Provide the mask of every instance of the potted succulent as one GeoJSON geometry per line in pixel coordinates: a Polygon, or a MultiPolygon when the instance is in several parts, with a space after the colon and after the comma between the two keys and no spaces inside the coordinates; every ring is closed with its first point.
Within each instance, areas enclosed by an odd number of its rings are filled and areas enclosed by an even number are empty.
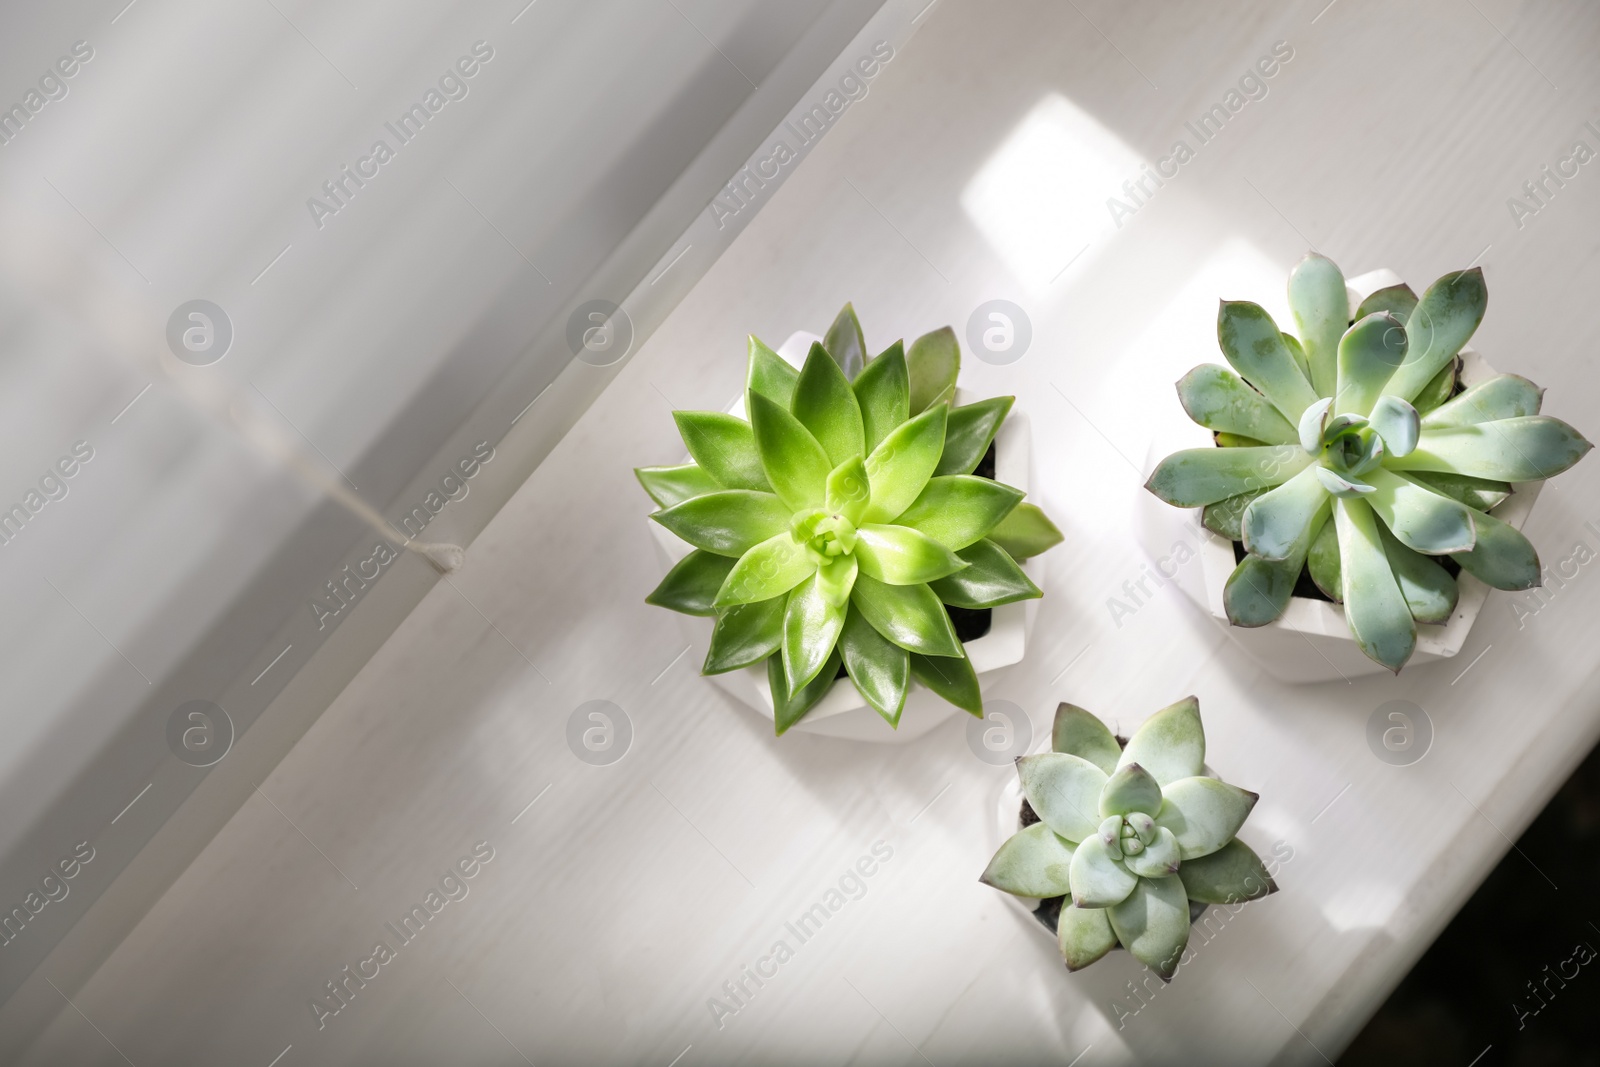
{"type": "MultiPolygon", "coordinates": [[[[1012,396],[969,402],[955,388],[961,359],[954,332],[947,327],[868,358],[856,313],[847,303],[824,338],[811,342],[798,366],[751,336],[745,397],[731,412],[675,412],[690,463],[637,469],[638,479],[659,508],[651,514],[672,567],[647,602],[713,620],[701,673],[732,681],[730,690],[771,716],[780,735],[809,715],[832,719],[857,710],[898,729],[904,710],[925,686],[926,698],[982,716],[978,672],[1001,664],[977,661],[976,646],[993,635],[1021,658],[1021,601],[1042,595],[1018,564],[1062,539],[1040,508],[1025,502],[1025,436],[1008,460],[998,447],[1013,404],[1012,396]],[[999,635],[997,615],[1009,605],[1018,613],[999,635]]],[[[836,725],[835,735],[862,736],[860,715],[836,725]]]]}
{"type": "Polygon", "coordinates": [[[1154,469],[1145,487],[1167,504],[1200,510],[1208,605],[1235,627],[1297,632],[1321,664],[1293,641],[1255,646],[1270,671],[1297,680],[1386,669],[1398,672],[1421,647],[1425,660],[1456,654],[1489,588],[1524,590],[1541,583],[1537,552],[1520,530],[1540,481],[1568,469],[1590,449],[1590,443],[1566,422],[1539,413],[1543,391],[1523,377],[1496,373],[1465,345],[1483,317],[1488,295],[1480,269],[1453,272],[1438,279],[1420,298],[1386,271],[1349,286],[1333,261],[1312,252],[1290,274],[1287,294],[1301,337],[1282,332],[1263,308],[1248,301],[1221,302],[1217,338],[1231,369],[1213,364],[1198,366],[1177,383],[1179,398],[1192,421],[1212,433],[1212,444],[1167,455],[1154,469]],[[1346,653],[1327,639],[1345,635],[1367,660],[1346,653]]]}
{"type": "Polygon", "coordinates": [[[1235,904],[1263,897],[1278,890],[1259,856],[1235,836],[1259,797],[1205,773],[1205,742],[1197,698],[1189,697],[1153,714],[1127,740],[1116,736],[1092,713],[1063,702],[1056,713],[1049,751],[1017,759],[1022,798],[1015,825],[1021,827],[1002,843],[979,880],[1018,898],[1056,938],[1069,971],[1087,967],[1120,945],[1167,982],[1182,960],[1192,924],[1210,904],[1235,904]]]}

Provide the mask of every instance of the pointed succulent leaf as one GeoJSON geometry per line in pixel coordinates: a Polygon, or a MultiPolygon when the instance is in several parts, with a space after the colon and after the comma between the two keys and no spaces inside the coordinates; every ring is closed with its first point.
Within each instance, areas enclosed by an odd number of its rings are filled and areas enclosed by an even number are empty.
{"type": "Polygon", "coordinates": [[[1146,813],[1141,812],[1126,816],[1126,822],[1140,842],[1147,847],[1154,843],[1158,835],[1159,829],[1151,816],[1146,813]]]}
{"type": "Polygon", "coordinates": [[[1365,498],[1368,505],[1402,544],[1420,553],[1438,555],[1469,550],[1475,542],[1474,511],[1459,502],[1387,469],[1377,467],[1366,475],[1375,490],[1365,498]]]}
{"type": "Polygon", "coordinates": [[[1188,899],[1208,904],[1230,904],[1259,899],[1276,891],[1277,887],[1256,853],[1237,838],[1210,855],[1183,862],[1178,873],[1188,899]]]}
{"type": "Polygon", "coordinates": [[[1250,503],[1266,491],[1260,490],[1241,494],[1204,506],[1202,513],[1202,525],[1207,529],[1229,540],[1236,541],[1242,540],[1242,521],[1243,513],[1250,503]]]}
{"type": "Polygon", "coordinates": [[[1205,364],[1195,368],[1177,382],[1177,391],[1183,407],[1193,421],[1212,431],[1235,434],[1264,443],[1285,444],[1295,441],[1295,429],[1265,398],[1231,370],[1214,364],[1205,364]]]}
{"type": "Polygon", "coordinates": [[[865,365],[866,351],[862,330],[852,304],[847,302],[835,318],[824,339],[823,346],[847,379],[853,380],[865,365]]]}
{"type": "Polygon", "coordinates": [[[802,689],[791,691],[787,683],[781,655],[775,654],[767,659],[768,684],[774,704],[776,734],[780,736],[801,719],[828,693],[834,683],[840,660],[836,649],[824,665],[802,689]]]}
{"type": "Polygon", "coordinates": [[[714,606],[720,608],[766,600],[786,593],[808,578],[818,569],[803,547],[786,531],[775,535],[744,552],[729,570],[715,595],[714,606]]]}
{"type": "Polygon", "coordinates": [[[716,491],[723,488],[711,475],[694,463],[680,465],[635,468],[636,479],[659,507],[666,508],[698,495],[716,491]]]}
{"type": "Polygon", "coordinates": [[[1175,836],[1166,827],[1156,827],[1154,840],[1137,853],[1125,857],[1124,863],[1130,872],[1142,878],[1160,878],[1180,871],[1180,850],[1175,836]]]}
{"type": "Polygon", "coordinates": [[[1347,290],[1342,272],[1332,260],[1313,252],[1307,254],[1291,272],[1288,282],[1288,299],[1300,336],[1303,340],[1310,382],[1320,395],[1332,395],[1335,387],[1337,349],[1350,317],[1347,290]]]}
{"type": "Polygon", "coordinates": [[[1409,285],[1402,283],[1374,291],[1360,305],[1353,316],[1356,321],[1376,312],[1387,312],[1392,314],[1403,324],[1407,322],[1419,299],[1409,285]]]}
{"type": "Polygon", "coordinates": [[[1450,399],[1454,393],[1462,362],[1458,356],[1450,361],[1410,400],[1420,415],[1427,415],[1450,399]]]}
{"type": "Polygon", "coordinates": [[[1098,810],[1098,798],[1108,779],[1104,771],[1087,760],[1074,755],[1052,752],[1020,757],[1016,763],[1023,791],[1034,811],[1057,833],[1071,842],[1081,842],[1095,835],[1101,820],[1098,810]]]}
{"type": "Polygon", "coordinates": [[[1423,428],[1431,429],[1491,422],[1503,419],[1534,416],[1540,412],[1544,390],[1526,378],[1517,375],[1503,374],[1469,386],[1458,395],[1431,411],[1422,421],[1423,428]]]}
{"type": "Polygon", "coordinates": [[[930,536],[908,526],[872,524],[861,525],[854,556],[859,561],[862,573],[891,585],[907,585],[930,582],[963,569],[967,564],[947,547],[930,536]]]}
{"type": "Polygon", "coordinates": [[[1174,781],[1163,788],[1164,802],[1156,818],[1157,824],[1175,834],[1184,861],[1211,854],[1234,838],[1258,799],[1258,795],[1210,777],[1195,776],[1174,781]]]}
{"type": "Polygon", "coordinates": [[[1391,458],[1403,457],[1415,449],[1420,433],[1420,418],[1414,407],[1408,402],[1392,395],[1386,395],[1379,398],[1372,408],[1369,424],[1382,440],[1384,454],[1391,458]]]}
{"type": "Polygon", "coordinates": [[[1478,424],[1423,430],[1416,449],[1405,457],[1388,461],[1388,466],[1397,470],[1438,471],[1513,482],[1544,480],[1569,469],[1593,447],[1581,434],[1561,420],[1542,415],[1504,419],[1478,424]]]}
{"type": "Polygon", "coordinates": [[[1385,385],[1384,392],[1410,400],[1452,359],[1476,330],[1486,310],[1487,292],[1480,267],[1449,273],[1434,282],[1423,295],[1406,323],[1409,346],[1405,361],[1385,385]]]}
{"type": "Polygon", "coordinates": [[[998,430],[1014,403],[1014,397],[1000,396],[951,409],[947,421],[944,449],[934,472],[935,476],[972,474],[988,450],[998,430]]]}
{"type": "Polygon", "coordinates": [[[910,389],[910,410],[913,415],[920,413],[953,391],[960,367],[960,352],[955,332],[947,326],[917,338],[906,352],[910,389]]]}
{"type": "Polygon", "coordinates": [[[840,368],[821,346],[814,343],[800,372],[792,403],[792,413],[822,446],[832,465],[865,455],[863,419],[850,382],[840,368]]]}
{"type": "Polygon", "coordinates": [[[1242,538],[1247,551],[1268,560],[1284,560],[1299,549],[1302,553],[1309,545],[1308,527],[1320,510],[1326,506],[1328,494],[1315,472],[1325,468],[1307,467],[1283,484],[1255,498],[1245,509],[1241,523],[1242,538]]]}
{"type": "Polygon", "coordinates": [[[1257,447],[1225,448],[1199,448],[1178,451],[1161,460],[1144,487],[1169,504],[1180,507],[1200,507],[1248,492],[1267,489],[1280,484],[1311,464],[1313,458],[1297,444],[1257,447]]]}
{"type": "MultiPolygon", "coordinates": [[[[1224,606],[1226,615],[1233,625],[1244,627],[1264,626],[1276,621],[1286,610],[1304,563],[1304,557],[1297,554],[1282,560],[1270,560],[1254,555],[1246,555],[1231,573],[1224,586],[1224,606]]],[[[1325,518],[1327,511],[1326,503],[1319,515],[1325,518]]]]}
{"type": "MultiPolygon", "coordinates": [[[[1219,307],[1218,330],[1219,344],[1230,365],[1247,381],[1264,395],[1292,425],[1297,424],[1304,409],[1318,399],[1317,394],[1301,372],[1270,315],[1258,305],[1247,301],[1223,301],[1219,307]]],[[[1308,349],[1314,373],[1317,365],[1312,349],[1308,349]]]]}
{"type": "Polygon", "coordinates": [[[1175,972],[1188,941],[1190,926],[1188,901],[1180,878],[1176,874],[1158,878],[1141,878],[1126,900],[1108,909],[1110,922],[1121,944],[1137,959],[1164,980],[1169,980],[1175,972]]]}
{"type": "Polygon", "coordinates": [[[970,475],[949,475],[931,478],[921,493],[895,520],[896,524],[917,530],[954,550],[965,548],[987,535],[1001,523],[1023,499],[1023,492],[991,479],[970,475]]]}
{"type": "Polygon", "coordinates": [[[1133,891],[1138,879],[1110,849],[1099,835],[1090,835],[1076,847],[1070,866],[1071,892],[1074,906],[1082,908],[1104,908],[1121,902],[1133,891]]]}
{"type": "Polygon", "coordinates": [[[754,392],[766,397],[786,410],[790,407],[798,378],[798,371],[785,361],[777,353],[751,334],[748,341],[749,357],[746,386],[748,392],[754,392]]]}
{"type": "Polygon", "coordinates": [[[1407,334],[1402,321],[1387,312],[1376,312],[1358,321],[1345,332],[1338,346],[1338,383],[1334,406],[1337,411],[1367,416],[1388,381],[1405,359],[1407,347],[1407,334]]]}
{"type": "Polygon", "coordinates": [[[1302,414],[1297,427],[1297,438],[1303,449],[1309,454],[1318,455],[1322,449],[1325,430],[1327,426],[1333,401],[1332,397],[1323,397],[1307,407],[1302,414]]]}
{"type": "Polygon", "coordinates": [[[1099,960],[1118,944],[1116,935],[1110,924],[1108,909],[1078,908],[1064,904],[1059,912],[1057,934],[1061,953],[1069,971],[1080,970],[1099,960]]]}
{"type": "MultiPolygon", "coordinates": [[[[1111,815],[1102,820],[1097,830],[1096,835],[1114,858],[1122,858],[1121,844],[1122,832],[1124,821],[1120,815],[1111,815]]],[[[1102,790],[1102,805],[1106,791],[1102,790]]]]}
{"type": "Polygon", "coordinates": [[[853,390],[862,415],[865,449],[869,453],[891,432],[909,418],[909,381],[902,341],[897,341],[871,361],[853,381],[853,390]]]}
{"type": "Polygon", "coordinates": [[[786,597],[781,595],[765,601],[734,606],[720,613],[714,626],[707,655],[701,670],[703,675],[714,675],[753,665],[773,656],[781,645],[783,633],[782,627],[786,597]]]}
{"type": "Polygon", "coordinates": [[[988,534],[988,538],[1001,548],[1016,561],[1020,562],[1046,551],[1063,540],[1063,535],[1045,513],[1036,505],[1024,501],[1010,511],[988,534]]]}
{"type": "Polygon", "coordinates": [[[1312,381],[1310,364],[1304,348],[1298,339],[1288,332],[1281,332],[1280,336],[1298,368],[1307,381],[1312,381]]]}
{"type": "Polygon", "coordinates": [[[1058,707],[1052,728],[1052,751],[1073,755],[1092,763],[1108,776],[1114,772],[1122,750],[1112,733],[1100,719],[1081,707],[1063,702],[1058,707]]]}
{"type": "Polygon", "coordinates": [[[721,555],[739,557],[756,545],[787,529],[791,510],[772,494],[745,490],[720,490],[690,498],[672,506],[653,513],[650,517],[685,541],[698,548],[721,555]]]}
{"type": "Polygon", "coordinates": [[[845,668],[863,699],[891,725],[897,727],[909,686],[910,673],[908,653],[879,634],[853,605],[849,609],[839,640],[839,645],[845,668]]]}
{"type": "Polygon", "coordinates": [[[1257,439],[1226,432],[1214,432],[1212,438],[1218,447],[1228,448],[1249,447],[1257,447],[1267,443],[1257,439]]]}
{"type": "Polygon", "coordinates": [[[1418,483],[1429,487],[1478,511],[1487,511],[1499,505],[1512,494],[1512,486],[1506,482],[1447,473],[1414,471],[1405,475],[1418,483]]]}
{"type": "Polygon", "coordinates": [[[1464,571],[1493,588],[1516,591],[1532,588],[1541,584],[1541,571],[1537,552],[1529,540],[1515,528],[1491,515],[1475,514],[1477,540],[1472,550],[1452,555],[1464,571]]]}
{"type": "Polygon", "coordinates": [[[1325,467],[1318,466],[1314,469],[1315,475],[1329,493],[1338,498],[1353,498],[1367,496],[1374,492],[1373,486],[1365,482],[1343,476],[1325,467]]]}
{"type": "Polygon", "coordinates": [[[856,456],[841,463],[830,472],[826,484],[824,503],[825,510],[842,516],[855,526],[861,525],[870,501],[870,485],[863,458],[856,456]]]}
{"type": "Polygon", "coordinates": [[[1307,569],[1314,583],[1321,592],[1334,602],[1342,602],[1342,584],[1336,522],[1332,521],[1331,510],[1313,541],[1306,560],[1307,569]]]}
{"type": "MultiPolygon", "coordinates": [[[[1140,725],[1118,757],[1118,769],[1137,763],[1163,788],[1176,781],[1201,774],[1205,756],[1205,741],[1197,697],[1188,696],[1152,714],[1140,725]]],[[[1139,808],[1154,816],[1155,811],[1139,808]]]]}
{"type": "Polygon", "coordinates": [[[791,512],[820,505],[823,501],[827,476],[833,468],[823,447],[798,419],[786,410],[760,394],[750,393],[747,399],[754,437],[764,471],[774,491],[791,512]]]}
{"type": "Polygon", "coordinates": [[[970,609],[993,608],[1018,601],[1042,596],[1041,591],[999,545],[985,537],[955,554],[969,566],[930,583],[930,587],[944,604],[970,609]]]}
{"type": "Polygon", "coordinates": [[[1397,673],[1414,652],[1416,637],[1415,623],[1384,552],[1377,521],[1370,506],[1363,500],[1343,499],[1335,501],[1334,516],[1337,527],[1344,612],[1349,629],[1364,654],[1397,673]]]}
{"type": "Polygon", "coordinates": [[[1386,555],[1401,592],[1414,619],[1422,623],[1442,623],[1448,620],[1458,601],[1458,586],[1454,578],[1436,561],[1405,546],[1381,523],[1378,529],[1386,555]]]}
{"type": "Polygon", "coordinates": [[[1153,776],[1135,761],[1121,765],[1109,778],[1099,797],[1099,811],[1102,816],[1121,816],[1136,812],[1148,813],[1159,811],[1162,801],[1161,786],[1153,776]]]}
{"type": "Polygon", "coordinates": [[[939,697],[981,720],[984,710],[979,679],[964,651],[961,655],[952,657],[923,655],[916,653],[909,653],[910,668],[914,677],[939,697]]]}
{"type": "Polygon", "coordinates": [[[897,518],[921,493],[927,484],[942,452],[948,408],[940,405],[913,418],[892,431],[865,460],[872,495],[865,518],[874,522],[890,522],[897,518]]]}
{"type": "Polygon", "coordinates": [[[934,656],[962,656],[960,643],[948,616],[938,598],[927,585],[889,585],[862,574],[857,577],[852,594],[852,602],[872,626],[886,638],[908,651],[934,656]]]}
{"type": "Polygon", "coordinates": [[[791,692],[803,688],[827,662],[834,651],[845,618],[847,604],[830,604],[819,573],[790,591],[786,604],[783,625],[783,643],[781,649],[786,682],[791,692]]]}
{"type": "Polygon", "coordinates": [[[657,587],[646,598],[647,603],[687,614],[703,616],[715,614],[716,609],[714,603],[717,593],[736,561],[729,557],[717,555],[697,549],[691,552],[676,564],[657,587]]]}
{"type": "Polygon", "coordinates": [[[695,462],[724,488],[770,491],[750,425],[733,415],[719,412],[675,411],[673,415],[682,438],[695,462]]]}
{"type": "Polygon", "coordinates": [[[1037,898],[1065,897],[1070,891],[1069,869],[1075,849],[1073,844],[1058,836],[1042,821],[1023,829],[1006,840],[991,860],[980,878],[980,882],[1018,896],[1037,898]]]}
{"type": "Polygon", "coordinates": [[[852,555],[829,560],[817,569],[817,577],[819,588],[830,607],[842,609],[847,608],[854,583],[859,574],[859,560],[852,555]]]}

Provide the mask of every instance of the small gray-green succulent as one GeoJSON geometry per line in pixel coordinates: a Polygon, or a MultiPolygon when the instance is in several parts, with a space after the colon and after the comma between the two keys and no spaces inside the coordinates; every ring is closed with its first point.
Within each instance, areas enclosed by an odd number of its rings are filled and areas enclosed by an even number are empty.
{"type": "Polygon", "coordinates": [[[1188,943],[1191,919],[1190,903],[1231,904],[1263,897],[1278,889],[1257,854],[1235,836],[1256,803],[1257,795],[1204,774],[1205,742],[1197,698],[1188,697],[1148,717],[1123,747],[1101,720],[1081,708],[1063,702],[1056,713],[1051,752],[1022,757],[1017,762],[1023,793],[1039,819],[1002,843],[980,880],[1011,894],[1033,898],[1064,897],[1056,928],[1061,952],[1070,971],[1089,966],[1119,944],[1165,980],[1170,980],[1188,943]]]}
{"type": "Polygon", "coordinates": [[[1520,590],[1540,584],[1538,553],[1518,530],[1490,513],[1520,483],[1544,480],[1571,467],[1592,447],[1566,422],[1539,414],[1544,391],[1523,377],[1504,374],[1461,388],[1459,352],[1483,319],[1488,294],[1479,268],[1445,274],[1419,298],[1405,284],[1379,289],[1350,314],[1345,278],[1333,261],[1312,252],[1290,274],[1287,294],[1301,337],[1281,332],[1264,308],[1246,301],[1220,303],[1217,338],[1232,370],[1212,364],[1198,366],[1177,383],[1180,399],[1192,419],[1213,432],[1217,447],[1180,451],[1161,461],[1146,487],[1171,505],[1202,508],[1206,528],[1243,544],[1247,553],[1227,582],[1223,601],[1231,623],[1264,626],[1282,615],[1304,569],[1326,597],[1342,605],[1351,634],[1366,656],[1398,673],[1415,650],[1418,623],[1443,623],[1454,612],[1459,594],[1453,565],[1497,589],[1520,590]]]}

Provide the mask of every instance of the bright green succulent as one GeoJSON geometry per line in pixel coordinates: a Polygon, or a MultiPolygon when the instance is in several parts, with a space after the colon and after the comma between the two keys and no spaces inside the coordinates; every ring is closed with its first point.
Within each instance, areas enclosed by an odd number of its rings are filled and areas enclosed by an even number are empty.
{"type": "Polygon", "coordinates": [[[1259,796],[1204,774],[1205,742],[1197,698],[1189,697],[1151,715],[1123,746],[1097,717],[1074,705],[1061,703],[1054,722],[1051,752],[1022,757],[1016,761],[1026,802],[1039,819],[1004,842],[979,880],[1018,897],[1063,898],[1057,921],[1058,942],[1069,970],[1086,968],[1119,944],[1165,980],[1170,980],[1187,945],[1191,922],[1191,904],[1233,904],[1266,896],[1278,889],[1257,854],[1235,837],[1259,796]]]}
{"type": "Polygon", "coordinates": [[[1312,252],[1291,272],[1287,291],[1301,339],[1281,332],[1265,310],[1251,302],[1221,302],[1218,324],[1219,345],[1234,371],[1213,364],[1198,366],[1177,383],[1180,399],[1193,421],[1213,431],[1218,447],[1180,451],[1162,461],[1146,487],[1173,506],[1204,508],[1204,526],[1243,545],[1247,553],[1225,585],[1228,619],[1240,626],[1266,625],[1281,616],[1304,568],[1324,595],[1342,604],[1350,633],[1366,655],[1397,673],[1414,652],[1418,623],[1444,623],[1456,607],[1460,569],[1498,589],[1527,589],[1541,583],[1537,551],[1519,531],[1490,513],[1519,483],[1543,480],[1572,467],[1592,446],[1575,428],[1539,413],[1544,392],[1527,379],[1506,373],[1461,389],[1459,352],[1483,318],[1488,294],[1479,268],[1444,275],[1419,300],[1405,284],[1379,289],[1350,314],[1345,279],[1333,261],[1312,252]]]}
{"type": "Polygon", "coordinates": [[[913,676],[940,696],[981,717],[979,685],[946,608],[986,609],[1042,595],[1016,563],[1060,541],[1060,531],[1016,489],[975,473],[1014,400],[1006,396],[952,408],[960,355],[954,332],[947,327],[867,360],[860,325],[848,303],[798,372],[754,336],[750,337],[745,419],[721,412],[674,412],[693,463],[637,469],[636,475],[659,508],[651,517],[694,548],[646,599],[649,603],[716,620],[702,674],[719,674],[765,661],[779,735],[821,701],[843,668],[868,704],[896,726],[913,676]]]}

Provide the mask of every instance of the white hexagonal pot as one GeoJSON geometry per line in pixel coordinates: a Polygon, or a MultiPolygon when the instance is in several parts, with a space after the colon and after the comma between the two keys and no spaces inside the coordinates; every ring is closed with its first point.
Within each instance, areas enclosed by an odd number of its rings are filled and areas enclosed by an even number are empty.
{"type": "MultiPolygon", "coordinates": [[[[1182,509],[1167,504],[1147,491],[1140,491],[1139,538],[1142,546],[1163,578],[1175,581],[1187,596],[1208,613],[1271,676],[1294,683],[1356,678],[1388,670],[1363,654],[1350,635],[1341,604],[1293,596],[1282,617],[1263,627],[1238,627],[1228,622],[1223,599],[1225,583],[1237,565],[1232,542],[1201,526],[1201,509],[1182,509]]],[[[1453,616],[1443,624],[1419,623],[1416,648],[1408,666],[1449,658],[1459,653],[1492,588],[1463,571],[1458,577],[1459,597],[1453,616]]],[[[1173,451],[1213,444],[1210,432],[1184,418],[1164,427],[1146,457],[1145,475],[1173,451]]],[[[1543,483],[1514,483],[1512,495],[1489,513],[1519,529],[1525,524],[1543,483]]],[[[1346,282],[1352,309],[1377,290],[1403,282],[1393,271],[1379,269],[1346,282]]],[[[1460,379],[1467,386],[1498,374],[1476,350],[1463,348],[1460,379]]]]}
{"type": "MultiPolygon", "coordinates": [[[[881,743],[903,743],[919,737],[953,714],[966,714],[913,680],[897,729],[890,727],[862,698],[848,678],[840,678],[819,703],[791,731],[851,740],[881,743]]],[[[1031,602],[1020,602],[992,609],[990,631],[964,646],[981,685],[987,686],[995,672],[1022,661],[1032,614],[1031,602]]],[[[1031,431],[1027,413],[1016,403],[995,437],[996,480],[1028,492],[1031,472],[1031,431]]],[[[774,713],[764,664],[712,676],[708,680],[771,721],[774,713]]],[[[692,550],[692,546],[653,521],[648,523],[663,558],[663,574],[692,550]]],[[[680,615],[694,660],[703,663],[713,626],[712,619],[680,615]]],[[[812,343],[823,340],[815,334],[796,332],[776,351],[795,368],[801,367],[812,343]]],[[[961,405],[980,399],[958,388],[955,401],[961,405]]],[[[742,397],[727,410],[742,417],[745,407],[742,397]]]]}

